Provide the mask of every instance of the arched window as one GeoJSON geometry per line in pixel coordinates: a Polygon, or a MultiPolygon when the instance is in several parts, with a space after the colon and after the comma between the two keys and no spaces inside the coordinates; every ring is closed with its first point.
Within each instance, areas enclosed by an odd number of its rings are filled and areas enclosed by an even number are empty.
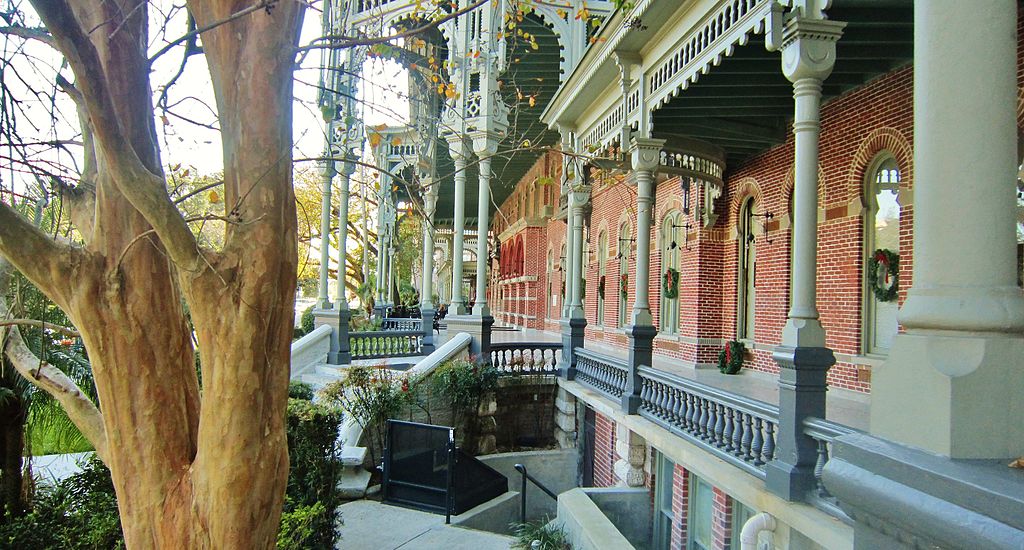
{"type": "Polygon", "coordinates": [[[683,233],[679,230],[683,229],[682,217],[678,211],[672,211],[663,218],[661,230],[661,248],[662,270],[660,279],[660,322],[659,327],[662,333],[673,334],[678,333],[679,306],[680,268],[680,251],[683,245],[683,233]],[[667,289],[671,280],[675,289],[675,296],[668,297],[667,289]]]}
{"type": "Polygon", "coordinates": [[[628,319],[628,305],[627,301],[628,291],[629,263],[632,256],[632,252],[633,240],[631,234],[631,229],[628,222],[623,222],[619,229],[618,250],[617,258],[619,269],[619,276],[616,287],[618,290],[618,323],[619,327],[626,326],[628,319]]]}
{"type": "Polygon", "coordinates": [[[900,254],[900,213],[899,194],[900,170],[895,160],[889,153],[882,153],[871,164],[865,179],[864,244],[865,257],[864,284],[864,310],[863,351],[868,354],[887,354],[893,339],[898,331],[898,300],[882,301],[878,299],[873,289],[869,287],[867,267],[878,249],[900,254]]]}
{"type": "Polygon", "coordinates": [[[608,250],[608,240],[607,231],[601,231],[598,240],[598,259],[597,305],[596,320],[598,325],[604,326],[605,322],[605,314],[604,312],[608,287],[606,279],[606,269],[608,250]]]}
{"type": "Polygon", "coordinates": [[[754,222],[754,198],[746,198],[740,209],[738,241],[739,255],[738,259],[737,332],[737,339],[753,339],[755,322],[756,251],[755,243],[754,222]]]}

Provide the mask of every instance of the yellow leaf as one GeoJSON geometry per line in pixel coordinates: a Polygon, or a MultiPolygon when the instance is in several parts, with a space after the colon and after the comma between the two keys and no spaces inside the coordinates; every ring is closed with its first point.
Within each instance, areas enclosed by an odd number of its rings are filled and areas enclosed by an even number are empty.
{"type": "Polygon", "coordinates": [[[529,102],[528,102],[530,107],[534,107],[536,104],[536,97],[534,96],[530,96],[529,98],[529,102]]]}
{"type": "Polygon", "coordinates": [[[402,139],[398,136],[394,136],[391,141],[391,145],[394,146],[398,146],[402,144],[402,139]]]}
{"type": "Polygon", "coordinates": [[[376,147],[380,145],[382,138],[380,134],[374,133],[369,134],[369,142],[372,147],[376,147]]]}
{"type": "Polygon", "coordinates": [[[208,195],[208,201],[212,204],[216,204],[220,202],[220,198],[218,193],[214,190],[211,190],[208,195]]]}

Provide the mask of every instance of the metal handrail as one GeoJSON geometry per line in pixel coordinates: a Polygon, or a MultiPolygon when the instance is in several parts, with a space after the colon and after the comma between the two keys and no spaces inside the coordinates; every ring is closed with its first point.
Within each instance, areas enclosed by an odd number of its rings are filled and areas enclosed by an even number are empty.
{"type": "Polygon", "coordinates": [[[528,473],[526,467],[522,464],[515,464],[514,467],[521,475],[521,492],[520,523],[526,523],[526,493],[528,480],[540,489],[551,498],[557,501],[557,495],[535,478],[528,473]]]}

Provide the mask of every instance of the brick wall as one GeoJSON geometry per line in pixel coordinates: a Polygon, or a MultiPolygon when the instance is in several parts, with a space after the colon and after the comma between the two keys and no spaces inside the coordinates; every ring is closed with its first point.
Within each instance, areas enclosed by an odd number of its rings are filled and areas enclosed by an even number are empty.
{"type": "Polygon", "coordinates": [[[687,517],[689,509],[689,486],[687,469],[677,464],[674,469],[673,484],[673,499],[672,503],[673,517],[673,523],[671,533],[671,550],[685,550],[687,541],[687,517]]]}
{"type": "MultiPolygon", "coordinates": [[[[901,175],[900,264],[900,305],[912,283],[913,251],[913,68],[905,65],[826,103],[822,108],[819,177],[819,234],[818,307],[829,345],[839,360],[829,373],[830,385],[862,392],[870,391],[870,360],[862,356],[864,285],[864,182],[873,160],[884,151],[894,156],[901,175]]],[[[691,214],[681,220],[690,226],[679,230],[680,282],[678,334],[656,338],[655,353],[693,365],[715,365],[722,343],[737,336],[738,262],[739,244],[737,239],[740,204],[752,196],[756,213],[772,212],[774,219],[757,218],[754,231],[756,254],[755,330],[746,367],[771,373],[779,371],[770,354],[780,341],[790,299],[791,212],[790,206],[793,184],[793,140],[790,134],[786,142],[726,168],[724,195],[714,203],[719,217],[713,227],[703,227],[696,214],[700,201],[698,186],[690,186],[691,214]]],[[[628,262],[628,309],[632,308],[635,292],[635,252],[620,256],[620,224],[627,219],[631,238],[635,238],[635,187],[622,183],[621,178],[595,172],[591,215],[587,223],[590,255],[585,275],[586,289],[587,340],[625,347],[628,343],[619,326],[619,262],[628,262]],[[604,230],[609,242],[605,273],[604,324],[597,325],[598,237],[604,230]]],[[[535,269],[542,297],[538,326],[557,331],[561,303],[549,307],[548,282],[557,296],[565,277],[559,261],[566,228],[565,222],[550,220],[543,232],[544,244],[537,244],[535,269]],[[556,270],[546,270],[546,251],[553,250],[556,270]]],[[[650,305],[656,324],[660,324],[662,256],[667,244],[659,239],[664,216],[682,207],[680,179],[660,176],[655,189],[655,213],[651,233],[650,305]]],[[[557,206],[559,163],[556,156],[545,156],[519,185],[525,189],[544,171],[555,178],[549,199],[557,206]]],[[[1024,87],[1017,119],[1024,124],[1024,87]]],[[[1024,67],[1017,76],[1024,84],[1024,67]]]]}
{"type": "Polygon", "coordinates": [[[594,486],[599,487],[610,487],[616,485],[613,467],[615,460],[616,422],[600,413],[595,413],[595,439],[594,462],[594,486]]]}
{"type": "Polygon", "coordinates": [[[732,515],[732,499],[724,492],[716,487],[713,488],[712,523],[713,550],[730,550],[733,536],[732,515]]]}

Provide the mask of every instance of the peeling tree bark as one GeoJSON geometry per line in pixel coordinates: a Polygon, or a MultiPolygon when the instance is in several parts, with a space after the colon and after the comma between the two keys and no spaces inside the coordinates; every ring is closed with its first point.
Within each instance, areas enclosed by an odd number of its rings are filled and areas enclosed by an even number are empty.
{"type": "MultiPolygon", "coordinates": [[[[127,544],[131,548],[272,548],[275,542],[288,470],[284,417],[297,259],[295,206],[291,182],[291,131],[292,69],[303,4],[287,0],[237,18],[230,17],[254,2],[221,0],[187,3],[200,29],[231,18],[201,35],[213,79],[222,132],[229,225],[223,251],[202,250],[167,194],[156,141],[147,55],[147,9],[142,0],[33,0],[53,41],[72,67],[95,158],[94,193],[89,193],[73,222],[87,229],[88,241],[82,249],[55,242],[5,206],[0,206],[0,252],[64,310],[81,332],[92,363],[102,411],[71,416],[95,445],[112,472],[127,544]],[[194,368],[191,336],[180,304],[187,301],[198,337],[204,389],[201,398],[194,368]]],[[[77,408],[73,389],[44,367],[34,382],[77,408]]]]}

